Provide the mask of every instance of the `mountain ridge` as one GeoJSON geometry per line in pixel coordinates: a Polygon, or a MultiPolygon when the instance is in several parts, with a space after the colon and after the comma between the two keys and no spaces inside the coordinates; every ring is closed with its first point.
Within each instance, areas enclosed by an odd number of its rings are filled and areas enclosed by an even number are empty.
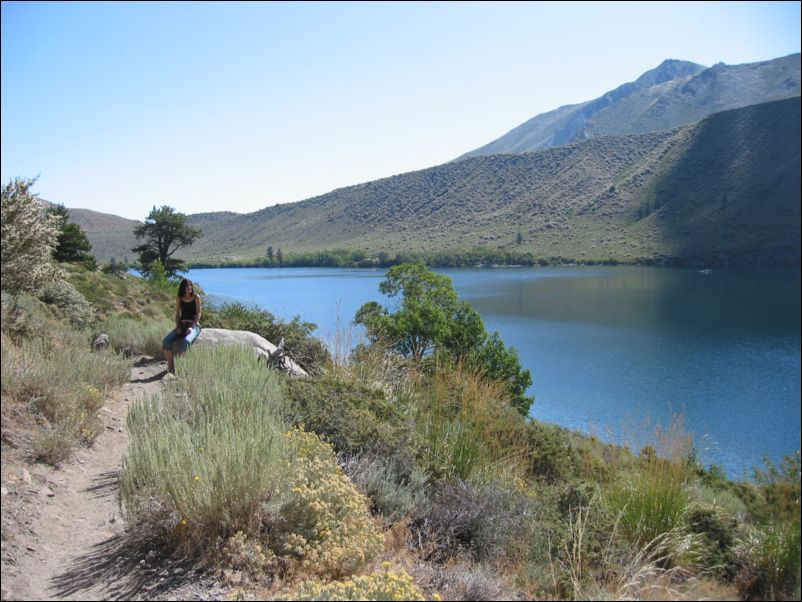
{"type": "Polygon", "coordinates": [[[621,262],[660,261],[673,258],[697,258],[709,262],[799,261],[800,203],[800,97],[717,113],[701,122],[667,131],[623,136],[604,136],[532,153],[487,155],[347,187],[297,203],[268,207],[250,214],[230,215],[223,221],[209,220],[209,214],[189,215],[188,220],[194,227],[205,221],[204,237],[181,254],[191,261],[221,262],[264,257],[268,245],[287,252],[314,252],[335,249],[363,249],[373,253],[457,251],[485,247],[532,253],[534,257],[586,261],[610,259],[621,262]]]}
{"type": "Polygon", "coordinates": [[[694,123],[715,112],[777,100],[800,94],[800,53],[770,60],[731,66],[719,63],[709,68],[686,61],[667,59],[632,82],[625,83],[593,100],[566,106],[533,117],[495,140],[460,156],[456,160],[488,154],[531,152],[601,135],[635,133],[669,129],[694,123]]]}
{"type": "MultiPolygon", "coordinates": [[[[215,263],[263,258],[268,246],[291,253],[346,249],[375,253],[464,251],[480,247],[529,253],[536,257],[585,261],[610,259],[623,262],[661,261],[667,258],[700,257],[712,262],[799,261],[799,94],[787,99],[718,112],[690,125],[641,134],[601,135],[534,152],[482,155],[342,188],[295,203],[267,207],[252,213],[214,212],[187,216],[191,225],[203,228],[204,237],[180,253],[185,259],[215,263]]],[[[689,76],[701,66],[669,59],[639,78],[644,85],[688,88],[685,94],[717,94],[728,79],[728,66],[720,64],[689,76]]],[[[133,221],[123,220],[116,226],[84,228],[100,261],[131,254],[133,221]]],[[[794,90],[799,78],[774,68],[774,78],[784,81],[786,90],[794,90]]],[[[737,67],[758,79],[765,76],[765,65],[758,63],[737,67]]],[[[560,120],[583,105],[567,105],[545,115],[560,120]]],[[[777,66],[777,60],[799,64],[799,54],[767,62],[777,66]]],[[[82,226],[83,210],[73,210],[75,222],[82,226]]],[[[616,88],[626,97],[631,83],[616,88]]]]}

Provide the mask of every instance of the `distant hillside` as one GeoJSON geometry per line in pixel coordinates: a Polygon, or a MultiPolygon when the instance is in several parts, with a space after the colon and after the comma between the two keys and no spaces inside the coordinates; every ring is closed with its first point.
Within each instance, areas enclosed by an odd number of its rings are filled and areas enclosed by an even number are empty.
{"type": "Polygon", "coordinates": [[[795,98],[716,114],[697,124],[666,132],[595,139],[534,153],[479,157],[340,189],[302,202],[266,208],[258,212],[204,223],[205,236],[189,250],[187,257],[214,260],[230,257],[251,258],[263,256],[268,245],[288,252],[360,247],[375,252],[454,250],[485,246],[530,251],[539,257],[561,257],[579,260],[613,258],[624,261],[665,257],[745,258],[800,258],[800,98],[795,98]]]}
{"type": "Polygon", "coordinates": [[[463,155],[459,159],[491,154],[531,152],[605,135],[635,134],[669,129],[697,122],[716,112],[800,95],[800,53],[764,62],[729,66],[720,63],[710,68],[684,61],[668,60],[644,74],[634,82],[627,83],[593,101],[567,106],[536,116],[491,143],[463,155]]]}
{"type": "Polygon", "coordinates": [[[132,229],[141,222],[124,218],[118,216],[85,209],[75,209],[69,208],[70,217],[69,221],[79,225],[86,234],[92,246],[91,252],[97,260],[103,263],[109,262],[113,256],[117,262],[123,262],[127,256],[130,262],[136,261],[136,255],[129,250],[137,245],[132,229]]]}
{"type": "MultiPolygon", "coordinates": [[[[98,261],[105,263],[110,261],[113,256],[117,262],[122,262],[127,257],[130,262],[136,261],[139,257],[130,250],[140,244],[133,235],[133,228],[143,222],[85,209],[70,209],[70,222],[79,225],[86,234],[92,246],[92,253],[98,261]]],[[[205,230],[208,226],[212,229],[223,226],[228,218],[236,217],[240,215],[232,212],[215,212],[192,215],[191,222],[205,230]]]]}
{"type": "MultiPolygon", "coordinates": [[[[69,222],[77,224],[86,234],[88,239],[92,245],[91,253],[99,261],[103,263],[110,262],[112,257],[119,262],[124,262],[126,257],[132,262],[136,259],[130,249],[136,246],[132,229],[141,222],[121,217],[111,214],[102,213],[86,209],[79,209],[67,208],[69,215],[69,222]]],[[[57,203],[41,199],[46,206],[55,206],[57,203]]]]}
{"type": "MultiPolygon", "coordinates": [[[[534,153],[482,156],[345,188],[301,202],[270,207],[251,214],[205,214],[188,216],[191,224],[202,227],[205,236],[179,255],[188,260],[221,261],[263,257],[268,246],[290,252],[344,248],[383,252],[465,250],[481,246],[533,253],[538,258],[633,261],[696,257],[703,261],[800,261],[800,97],[715,114],[697,124],[656,133],[602,137],[534,153]]],[[[100,233],[87,233],[94,245],[100,233]]]]}

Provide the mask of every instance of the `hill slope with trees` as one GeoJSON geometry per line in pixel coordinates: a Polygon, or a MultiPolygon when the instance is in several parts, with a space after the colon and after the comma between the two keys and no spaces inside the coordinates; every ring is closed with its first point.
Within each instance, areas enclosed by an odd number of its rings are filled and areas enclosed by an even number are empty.
{"type": "MultiPolygon", "coordinates": [[[[269,246],[293,252],[343,248],[383,252],[429,252],[491,247],[531,253],[536,257],[582,261],[611,259],[622,262],[700,259],[715,262],[800,260],[800,99],[796,98],[714,114],[700,123],[666,132],[614,137],[603,137],[535,153],[483,156],[345,188],[298,203],[274,206],[251,214],[204,222],[204,238],[191,248],[192,258],[221,261],[226,257],[263,258],[269,246]]],[[[191,225],[202,216],[188,216],[191,225]]]]}

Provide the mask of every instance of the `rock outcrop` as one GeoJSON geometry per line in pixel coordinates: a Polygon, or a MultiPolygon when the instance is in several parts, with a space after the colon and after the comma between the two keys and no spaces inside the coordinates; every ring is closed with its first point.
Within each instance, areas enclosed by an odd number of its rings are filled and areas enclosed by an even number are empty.
{"type": "MultiPolygon", "coordinates": [[[[269,363],[275,356],[278,347],[259,335],[248,331],[222,329],[214,328],[202,328],[200,335],[192,346],[238,345],[253,348],[256,354],[269,363]]],[[[284,368],[291,376],[308,376],[307,372],[286,355],[283,359],[284,368]]]]}

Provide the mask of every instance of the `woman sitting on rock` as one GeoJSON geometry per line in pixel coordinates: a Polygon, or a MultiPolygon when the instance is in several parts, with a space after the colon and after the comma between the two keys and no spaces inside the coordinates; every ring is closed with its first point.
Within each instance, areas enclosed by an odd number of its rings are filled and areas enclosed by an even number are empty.
{"type": "Polygon", "coordinates": [[[192,281],[184,278],[180,283],[177,296],[175,316],[176,328],[163,339],[163,350],[167,361],[169,373],[175,374],[174,363],[173,345],[177,340],[179,344],[178,355],[185,353],[189,346],[196,340],[200,333],[201,305],[201,297],[195,293],[192,281]]]}

